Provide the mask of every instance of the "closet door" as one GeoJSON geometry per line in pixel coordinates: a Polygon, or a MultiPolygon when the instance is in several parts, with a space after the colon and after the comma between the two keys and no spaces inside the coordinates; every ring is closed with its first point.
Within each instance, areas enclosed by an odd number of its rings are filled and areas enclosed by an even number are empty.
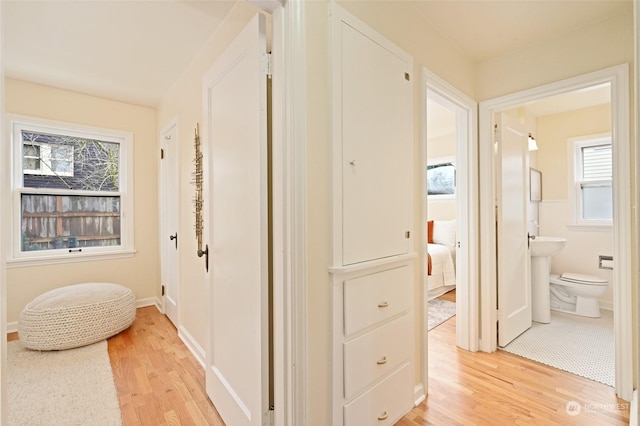
{"type": "Polygon", "coordinates": [[[408,253],[409,247],[412,211],[412,118],[413,114],[411,72],[408,62],[347,24],[343,22],[341,42],[341,76],[342,122],[338,124],[342,131],[342,265],[348,265],[408,253]]]}

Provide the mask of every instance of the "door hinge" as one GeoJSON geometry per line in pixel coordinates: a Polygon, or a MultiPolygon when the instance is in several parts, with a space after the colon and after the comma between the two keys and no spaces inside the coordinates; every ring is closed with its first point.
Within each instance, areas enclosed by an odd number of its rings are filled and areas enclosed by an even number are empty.
{"type": "Polygon", "coordinates": [[[264,65],[264,72],[265,74],[268,78],[272,78],[273,73],[272,54],[270,53],[265,53],[264,56],[263,67],[264,65]]]}
{"type": "Polygon", "coordinates": [[[405,80],[410,81],[410,74],[407,72],[405,72],[404,75],[405,80]]]}
{"type": "Polygon", "coordinates": [[[161,148],[160,157],[162,159],[164,159],[164,149],[161,148]]]}
{"type": "Polygon", "coordinates": [[[161,295],[164,296],[165,294],[165,287],[163,284],[161,287],[161,295]]]}
{"type": "Polygon", "coordinates": [[[410,238],[410,231],[406,231],[405,234],[405,238],[408,238],[406,239],[410,238]]]}

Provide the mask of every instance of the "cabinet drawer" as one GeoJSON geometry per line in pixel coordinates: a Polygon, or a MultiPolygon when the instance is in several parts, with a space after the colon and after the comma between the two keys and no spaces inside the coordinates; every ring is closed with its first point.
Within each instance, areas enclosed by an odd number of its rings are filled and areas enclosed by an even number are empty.
{"type": "Polygon", "coordinates": [[[381,382],[364,394],[344,406],[344,426],[382,426],[391,425],[412,408],[412,385],[410,364],[407,363],[398,371],[381,382]]]}
{"type": "Polygon", "coordinates": [[[347,335],[403,312],[409,309],[411,298],[411,284],[410,269],[407,265],[397,268],[345,281],[344,286],[344,331],[347,335]]]}
{"type": "Polygon", "coordinates": [[[344,344],[344,387],[345,397],[349,398],[362,389],[384,375],[400,366],[403,362],[408,361],[411,355],[412,339],[410,315],[406,314],[401,317],[389,323],[375,329],[344,344]]]}

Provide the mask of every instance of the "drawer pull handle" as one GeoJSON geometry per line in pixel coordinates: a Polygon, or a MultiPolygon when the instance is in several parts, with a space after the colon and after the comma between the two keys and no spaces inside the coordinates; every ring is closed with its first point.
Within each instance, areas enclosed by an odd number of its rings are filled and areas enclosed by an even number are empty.
{"type": "Polygon", "coordinates": [[[379,309],[380,308],[384,308],[389,306],[389,303],[385,301],[386,302],[382,302],[378,304],[379,309]]]}
{"type": "Polygon", "coordinates": [[[386,364],[387,362],[388,361],[386,356],[383,357],[377,361],[377,364],[380,365],[386,364]]]}
{"type": "Polygon", "coordinates": [[[383,420],[387,419],[388,415],[388,412],[386,411],[384,412],[380,415],[378,416],[378,420],[382,421],[383,420]]]}

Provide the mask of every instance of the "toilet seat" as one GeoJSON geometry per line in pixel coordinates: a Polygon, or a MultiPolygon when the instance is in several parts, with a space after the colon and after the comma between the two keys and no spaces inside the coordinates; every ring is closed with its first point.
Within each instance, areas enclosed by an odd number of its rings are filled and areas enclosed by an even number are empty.
{"type": "Polygon", "coordinates": [[[551,310],[559,311],[587,317],[596,318],[601,317],[598,298],[602,296],[607,290],[608,282],[598,277],[574,273],[565,273],[561,275],[550,275],[550,298],[551,310]]]}
{"type": "Polygon", "coordinates": [[[588,285],[603,286],[608,285],[608,281],[598,277],[583,274],[573,273],[564,273],[559,276],[559,281],[588,285]]]}

